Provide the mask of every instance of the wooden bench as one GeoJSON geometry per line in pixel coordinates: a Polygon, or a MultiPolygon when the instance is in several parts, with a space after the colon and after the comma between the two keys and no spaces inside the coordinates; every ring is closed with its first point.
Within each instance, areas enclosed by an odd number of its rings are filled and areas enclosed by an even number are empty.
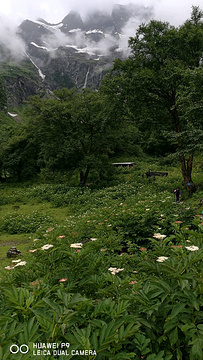
{"type": "Polygon", "coordinates": [[[168,172],[151,171],[150,170],[148,171],[144,174],[142,176],[143,178],[145,174],[147,178],[152,177],[161,176],[161,177],[166,176],[168,176],[168,172]]]}

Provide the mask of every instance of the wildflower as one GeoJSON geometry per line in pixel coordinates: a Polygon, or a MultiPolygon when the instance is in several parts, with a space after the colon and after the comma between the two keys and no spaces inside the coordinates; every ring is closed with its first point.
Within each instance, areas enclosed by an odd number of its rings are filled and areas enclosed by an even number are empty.
{"type": "Polygon", "coordinates": [[[137,271],[132,271],[133,273],[137,273],[137,271]]]}
{"type": "Polygon", "coordinates": [[[144,251],[148,249],[144,247],[143,248],[142,246],[139,250],[144,251]]]}
{"type": "Polygon", "coordinates": [[[116,267],[111,267],[108,269],[111,273],[111,274],[115,275],[117,273],[124,270],[124,268],[117,269],[116,267]]]}
{"type": "Polygon", "coordinates": [[[27,262],[25,261],[20,261],[22,262],[18,262],[15,266],[15,267],[20,266],[22,266],[26,265],[27,262]]]}
{"type": "Polygon", "coordinates": [[[35,238],[37,239],[33,239],[34,242],[38,241],[40,239],[35,238]]]}
{"type": "Polygon", "coordinates": [[[7,266],[6,266],[5,269],[7,270],[11,270],[15,267],[7,266]]]}
{"type": "Polygon", "coordinates": [[[113,271],[118,268],[115,267],[111,267],[107,270],[112,271],[113,271]]]}
{"type": "Polygon", "coordinates": [[[82,248],[83,244],[81,243],[74,243],[69,246],[72,248],[77,248],[75,249],[80,248],[78,249],[82,248]]]}
{"type": "Polygon", "coordinates": [[[168,259],[168,257],[162,256],[161,256],[157,258],[157,262],[163,262],[168,259]]]}
{"type": "Polygon", "coordinates": [[[52,227],[48,228],[46,231],[47,233],[53,231],[55,229],[52,227]]]}
{"type": "Polygon", "coordinates": [[[96,238],[90,238],[91,241],[96,241],[98,239],[96,238]]]}
{"type": "Polygon", "coordinates": [[[166,238],[167,235],[165,235],[158,233],[154,233],[153,237],[157,239],[162,239],[166,238]]]}
{"type": "Polygon", "coordinates": [[[64,238],[65,236],[66,235],[62,235],[58,236],[58,238],[64,238]]]}
{"type": "Polygon", "coordinates": [[[32,286],[39,285],[39,281],[34,281],[32,282],[28,283],[32,286]]]}
{"type": "Polygon", "coordinates": [[[40,248],[43,250],[46,250],[54,246],[50,244],[46,244],[40,248]]]}
{"type": "Polygon", "coordinates": [[[37,251],[37,249],[32,249],[34,250],[29,250],[30,253],[33,253],[37,251]]]}
{"type": "Polygon", "coordinates": [[[175,221],[175,223],[180,224],[183,222],[179,220],[180,221],[175,221]]]}
{"type": "Polygon", "coordinates": [[[63,282],[67,281],[67,278],[63,278],[59,280],[59,282],[63,282]]]}
{"type": "Polygon", "coordinates": [[[192,245],[193,246],[184,247],[188,250],[191,251],[195,251],[199,250],[199,247],[192,245]]]}
{"type": "Polygon", "coordinates": [[[134,281],[129,282],[129,284],[134,284],[138,282],[134,280],[134,281]]]}

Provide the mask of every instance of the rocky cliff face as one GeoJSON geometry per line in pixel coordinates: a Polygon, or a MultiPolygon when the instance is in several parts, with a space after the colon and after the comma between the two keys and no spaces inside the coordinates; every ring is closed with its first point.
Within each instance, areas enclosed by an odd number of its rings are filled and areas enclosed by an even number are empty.
{"type": "Polygon", "coordinates": [[[0,64],[0,73],[1,93],[4,97],[5,101],[4,102],[5,111],[9,107],[13,107],[17,106],[25,101],[29,99],[29,96],[39,94],[43,95],[46,91],[44,84],[37,70],[33,64],[28,61],[24,61],[20,64],[17,64],[9,62],[5,62],[0,64]]]}
{"type": "Polygon", "coordinates": [[[16,78],[9,73],[5,76],[1,76],[1,68],[0,71],[0,77],[3,78],[3,83],[6,90],[9,105],[12,106],[20,103],[34,93],[40,93],[48,90],[52,91],[58,87],[65,87],[70,88],[75,86],[79,89],[89,87],[95,89],[99,86],[104,75],[112,65],[114,59],[119,57],[124,58],[128,56],[127,43],[129,36],[129,30],[130,28],[132,37],[139,23],[148,21],[151,15],[152,9],[141,6],[136,6],[131,4],[125,6],[119,5],[115,5],[111,14],[106,12],[96,11],[89,13],[84,20],[79,13],[71,11],[59,24],[50,24],[43,20],[36,21],[26,20],[22,22],[18,29],[18,35],[24,41],[26,48],[25,61],[17,66],[21,69],[20,74],[16,74],[16,78]],[[32,68],[32,76],[27,76],[27,66],[32,68]]]}

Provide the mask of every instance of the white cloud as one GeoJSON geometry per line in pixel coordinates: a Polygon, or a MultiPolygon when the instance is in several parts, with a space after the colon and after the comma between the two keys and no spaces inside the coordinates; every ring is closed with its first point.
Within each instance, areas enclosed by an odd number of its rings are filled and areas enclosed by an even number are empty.
{"type": "Polygon", "coordinates": [[[0,59],[0,60],[4,60],[4,55],[8,55],[11,59],[15,59],[15,61],[18,61],[22,59],[25,55],[25,51],[26,51],[24,42],[17,36],[16,31],[16,27],[9,23],[8,22],[5,18],[1,18],[0,25],[0,46],[4,49],[4,53],[1,52],[0,59]],[[6,54],[5,53],[6,50],[6,54]]]}
{"type": "Polygon", "coordinates": [[[56,23],[62,20],[68,13],[72,9],[76,10],[84,14],[90,9],[97,9],[111,11],[113,4],[126,4],[130,3],[141,4],[145,6],[153,6],[155,10],[155,17],[160,20],[168,21],[175,25],[181,25],[186,19],[190,17],[191,7],[193,5],[197,5],[203,8],[203,0],[130,0],[59,0],[37,0],[33,1],[25,0],[7,0],[1,3],[0,14],[8,16],[8,17],[13,23],[18,24],[27,18],[34,20],[41,17],[50,22],[54,22],[56,23]]]}
{"type": "MultiPolygon", "coordinates": [[[[117,0],[44,0],[37,0],[33,1],[25,0],[7,0],[1,3],[0,14],[0,45],[2,44],[10,53],[16,59],[21,59],[25,52],[25,46],[16,33],[16,27],[24,20],[28,18],[32,20],[42,18],[51,23],[58,23],[68,14],[71,9],[76,10],[84,16],[86,15],[87,11],[96,9],[101,10],[111,11],[114,4],[122,4],[124,5],[130,3],[153,7],[153,18],[158,20],[167,21],[176,26],[180,25],[190,17],[191,9],[192,5],[203,7],[203,0],[117,0]]],[[[139,20],[137,24],[133,24],[128,23],[123,30],[123,37],[121,37],[119,45],[125,52],[129,51],[127,44],[129,36],[134,36],[136,29],[139,24],[139,20]]],[[[60,45],[67,45],[67,37],[59,32],[52,37],[50,46],[54,48],[60,45]]],[[[99,43],[101,53],[105,53],[108,51],[108,47],[114,45],[114,41],[110,36],[99,43]]],[[[83,33],[77,33],[76,44],[80,48],[84,43],[83,33]]],[[[98,44],[94,44],[90,42],[86,44],[88,48],[94,46],[98,46],[98,44]]],[[[74,41],[72,37],[72,46],[74,41]]]]}

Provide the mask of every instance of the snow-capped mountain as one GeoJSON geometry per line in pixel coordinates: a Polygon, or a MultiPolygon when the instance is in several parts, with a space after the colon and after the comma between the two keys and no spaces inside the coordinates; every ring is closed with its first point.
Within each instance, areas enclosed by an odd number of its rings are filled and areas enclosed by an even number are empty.
{"type": "Polygon", "coordinates": [[[59,24],[51,24],[42,19],[37,21],[27,20],[23,21],[19,27],[16,34],[11,33],[9,37],[4,36],[0,38],[0,77],[7,101],[8,106],[15,106],[37,93],[42,95],[48,91],[52,91],[58,87],[76,87],[80,89],[88,87],[93,89],[97,89],[104,75],[112,65],[115,58],[124,58],[129,55],[128,42],[129,37],[134,35],[139,24],[143,22],[148,22],[152,14],[152,9],[137,5],[130,4],[128,5],[115,5],[111,13],[98,11],[93,11],[87,14],[83,19],[79,13],[71,11],[59,24]]]}
{"type": "Polygon", "coordinates": [[[113,60],[118,57],[123,58],[129,54],[128,45],[128,38],[134,34],[138,25],[142,22],[147,22],[151,15],[152,9],[137,5],[130,4],[128,5],[115,5],[111,14],[99,11],[90,12],[84,20],[78,12],[71,11],[59,24],[50,24],[43,20],[34,21],[28,20],[23,21],[19,28],[19,34],[26,44],[27,48],[27,57],[37,68],[41,77],[46,85],[52,90],[59,86],[68,87],[75,86],[79,88],[86,87],[97,88],[99,85],[104,74],[112,65],[113,60]]]}

